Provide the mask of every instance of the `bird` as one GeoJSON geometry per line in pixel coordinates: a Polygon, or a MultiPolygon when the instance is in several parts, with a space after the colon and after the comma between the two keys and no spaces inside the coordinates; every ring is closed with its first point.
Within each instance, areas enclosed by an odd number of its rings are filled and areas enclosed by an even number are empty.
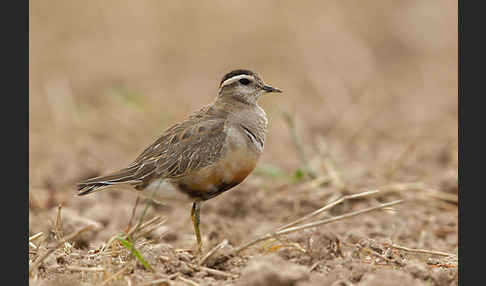
{"type": "Polygon", "coordinates": [[[242,182],[255,168],[264,148],[268,122],[266,113],[257,103],[262,94],[281,93],[280,89],[267,85],[258,74],[247,69],[235,69],[224,75],[220,82],[218,92],[213,102],[193,112],[184,120],[173,125],[164,131],[160,137],[143,151],[131,164],[124,168],[109,174],[88,179],[77,183],[78,196],[81,196],[108,189],[113,189],[121,185],[128,185],[138,190],[143,190],[153,183],[165,180],[192,200],[191,214],[198,252],[202,252],[202,243],[200,229],[200,210],[202,202],[215,197],[231,189],[242,182]]]}

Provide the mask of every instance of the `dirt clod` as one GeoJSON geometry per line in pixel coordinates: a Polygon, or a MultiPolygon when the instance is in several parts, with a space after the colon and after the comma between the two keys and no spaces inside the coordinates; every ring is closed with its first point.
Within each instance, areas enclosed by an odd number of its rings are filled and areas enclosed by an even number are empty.
{"type": "Polygon", "coordinates": [[[368,273],[364,275],[360,284],[360,285],[365,286],[374,286],[378,285],[383,286],[401,286],[418,285],[411,275],[402,271],[398,271],[390,269],[381,269],[373,273],[368,273]]]}
{"type": "Polygon", "coordinates": [[[308,269],[302,266],[290,263],[275,255],[256,257],[251,260],[246,268],[242,270],[242,275],[237,285],[258,286],[274,285],[279,286],[296,286],[299,281],[304,281],[308,279],[308,269]]]}

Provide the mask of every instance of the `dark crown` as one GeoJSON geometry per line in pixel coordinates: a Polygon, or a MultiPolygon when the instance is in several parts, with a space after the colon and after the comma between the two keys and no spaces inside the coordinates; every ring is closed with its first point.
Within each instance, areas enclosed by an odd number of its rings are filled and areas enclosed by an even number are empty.
{"type": "Polygon", "coordinates": [[[220,85],[226,80],[232,77],[240,75],[244,75],[257,76],[255,73],[249,70],[243,69],[236,69],[238,70],[234,70],[226,74],[222,79],[220,83],[220,85]]]}

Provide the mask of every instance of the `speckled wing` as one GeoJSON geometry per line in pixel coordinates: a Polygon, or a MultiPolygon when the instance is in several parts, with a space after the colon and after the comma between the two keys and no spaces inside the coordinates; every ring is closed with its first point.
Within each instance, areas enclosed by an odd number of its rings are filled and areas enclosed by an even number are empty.
{"type": "Polygon", "coordinates": [[[164,178],[175,178],[183,176],[191,172],[207,166],[216,161],[222,156],[223,147],[226,137],[224,130],[226,120],[224,111],[217,113],[211,106],[207,106],[192,114],[187,120],[175,125],[170,128],[155,142],[142,153],[131,165],[139,167],[135,177],[146,182],[145,178],[152,176],[164,178]]]}
{"type": "Polygon", "coordinates": [[[218,112],[210,106],[206,106],[193,114],[186,120],[171,127],[151,145],[140,154],[135,161],[126,168],[107,175],[89,179],[78,184],[79,195],[84,195],[92,192],[101,190],[109,186],[127,183],[133,185],[138,189],[142,189],[154,179],[159,178],[178,178],[211,164],[219,159],[222,154],[226,135],[224,131],[226,119],[226,112],[222,111],[218,112]]]}
{"type": "Polygon", "coordinates": [[[222,148],[227,135],[224,132],[224,127],[225,121],[222,119],[210,119],[195,123],[190,120],[179,125],[174,126],[152,145],[141,154],[134,163],[138,166],[140,177],[136,176],[140,179],[145,179],[142,177],[149,175],[147,171],[159,177],[166,178],[176,178],[209,165],[219,159],[222,154],[222,148]]]}

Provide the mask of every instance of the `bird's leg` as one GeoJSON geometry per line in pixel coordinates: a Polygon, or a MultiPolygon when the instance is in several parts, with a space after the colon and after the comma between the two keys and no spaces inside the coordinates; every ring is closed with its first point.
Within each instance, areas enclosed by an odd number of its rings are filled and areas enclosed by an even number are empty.
{"type": "Polygon", "coordinates": [[[191,211],[191,217],[193,222],[197,243],[197,247],[198,253],[201,253],[202,245],[201,237],[200,232],[199,226],[200,222],[200,206],[201,202],[199,201],[194,201],[191,211]]]}

